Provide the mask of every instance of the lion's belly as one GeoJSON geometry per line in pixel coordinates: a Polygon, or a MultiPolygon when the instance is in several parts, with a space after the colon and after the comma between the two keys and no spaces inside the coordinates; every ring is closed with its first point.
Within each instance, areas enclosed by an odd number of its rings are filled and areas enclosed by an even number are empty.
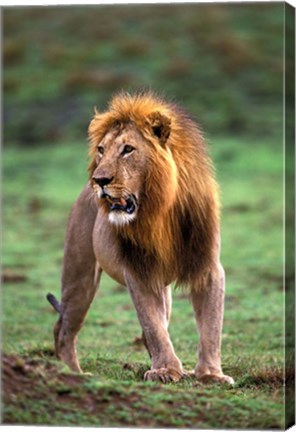
{"type": "Polygon", "coordinates": [[[106,272],[110,277],[122,285],[125,285],[123,266],[118,251],[117,240],[115,236],[109,228],[108,224],[108,220],[99,211],[94,228],[93,235],[93,242],[94,252],[98,263],[102,270],[106,272]]]}

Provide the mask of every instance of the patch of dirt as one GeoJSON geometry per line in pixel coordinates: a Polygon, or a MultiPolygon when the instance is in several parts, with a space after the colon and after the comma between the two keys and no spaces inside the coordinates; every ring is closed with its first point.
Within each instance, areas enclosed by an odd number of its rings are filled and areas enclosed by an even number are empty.
{"type": "Polygon", "coordinates": [[[255,211],[265,211],[269,208],[270,204],[268,201],[263,199],[255,203],[241,202],[225,207],[225,211],[227,212],[234,213],[245,213],[255,211]]]}
{"type": "Polygon", "coordinates": [[[2,282],[5,283],[18,283],[27,281],[27,276],[18,272],[17,272],[14,270],[7,268],[8,269],[3,269],[2,278],[2,282]]]}
{"type": "Polygon", "coordinates": [[[40,212],[43,206],[43,204],[41,200],[37,197],[30,197],[32,198],[28,201],[28,205],[27,203],[29,213],[34,214],[36,214],[40,212]]]}
{"type": "Polygon", "coordinates": [[[134,377],[136,380],[141,382],[143,379],[144,375],[148,368],[148,366],[141,363],[130,363],[128,362],[123,364],[123,369],[126,370],[130,371],[132,372],[134,377]]]}
{"type": "Polygon", "coordinates": [[[237,297],[236,296],[227,294],[225,297],[225,303],[230,305],[237,306],[240,304],[240,299],[237,297]]]}
{"type": "MultiPolygon", "coordinates": [[[[30,410],[26,401],[35,402],[43,401],[43,403],[48,403],[49,409],[54,412],[58,410],[67,413],[68,409],[94,416],[108,426],[108,419],[114,422],[108,410],[112,406],[116,407],[117,412],[122,412],[128,414],[126,418],[118,419],[118,424],[132,425],[134,420],[136,425],[146,426],[153,425],[155,421],[149,422],[146,418],[144,423],[140,418],[136,420],[132,418],[131,410],[131,406],[139,401],[139,395],[135,392],[123,392],[114,388],[107,387],[96,390],[92,390],[86,385],[92,378],[88,376],[68,373],[61,373],[57,366],[43,359],[34,358],[32,359],[25,358],[15,355],[2,355],[2,372],[3,406],[11,406],[16,414],[3,412],[3,424],[19,424],[17,410],[26,406],[27,412],[30,410]]],[[[34,423],[34,414],[32,411],[32,420],[34,423]]]]}
{"type": "Polygon", "coordinates": [[[142,338],[142,334],[141,336],[137,336],[131,341],[131,345],[132,345],[134,350],[137,351],[146,351],[146,349],[143,337],[142,338]]]}
{"type": "Polygon", "coordinates": [[[13,400],[16,395],[21,394],[21,395],[36,398],[36,390],[42,392],[43,387],[42,384],[45,385],[47,381],[58,376],[59,380],[59,384],[63,384],[71,386],[83,383],[83,376],[68,374],[61,374],[55,366],[49,363],[45,363],[34,359],[30,360],[14,355],[2,355],[2,374],[3,396],[3,401],[6,402],[13,400]]]}
{"type": "Polygon", "coordinates": [[[141,336],[137,336],[133,339],[132,343],[133,345],[138,346],[144,347],[145,346],[144,344],[144,340],[142,334],[141,336]]]}
{"type": "MultiPolygon", "coordinates": [[[[263,272],[264,273],[260,273],[260,277],[265,281],[269,283],[276,283],[277,285],[277,290],[283,292],[285,284],[285,290],[294,289],[295,283],[295,276],[294,274],[286,275],[285,278],[281,275],[272,274],[263,272]]],[[[268,289],[266,289],[266,292],[268,292],[268,289]]]]}
{"type": "Polygon", "coordinates": [[[248,377],[248,384],[259,387],[263,385],[267,385],[271,388],[281,388],[285,385],[287,388],[294,387],[295,381],[295,369],[292,367],[287,367],[285,372],[282,367],[266,367],[255,372],[248,377]]]}
{"type": "Polygon", "coordinates": [[[238,203],[238,204],[226,207],[225,209],[227,212],[236,213],[244,213],[249,212],[253,210],[252,208],[249,204],[243,203],[238,203]]]}
{"type": "MultiPolygon", "coordinates": [[[[34,357],[36,356],[41,358],[45,357],[46,358],[54,358],[55,356],[55,352],[53,348],[49,348],[49,347],[47,348],[41,348],[31,349],[30,352],[30,356],[34,357]]],[[[34,362],[32,359],[31,363],[33,364],[34,362]]]]}
{"type": "Polygon", "coordinates": [[[125,311],[129,311],[134,310],[134,306],[130,303],[126,303],[128,304],[124,304],[121,306],[121,310],[125,311]]]}
{"type": "Polygon", "coordinates": [[[127,292],[127,291],[126,287],[120,284],[115,285],[112,289],[112,291],[115,293],[120,293],[127,292]]]}

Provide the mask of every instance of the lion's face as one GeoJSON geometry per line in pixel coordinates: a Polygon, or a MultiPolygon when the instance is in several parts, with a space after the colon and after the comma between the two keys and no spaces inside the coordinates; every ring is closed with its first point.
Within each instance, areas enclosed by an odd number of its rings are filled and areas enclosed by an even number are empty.
{"type": "Polygon", "coordinates": [[[120,127],[115,127],[110,130],[97,145],[96,160],[96,167],[93,172],[91,178],[92,186],[100,201],[100,203],[108,214],[109,222],[116,225],[124,225],[129,223],[137,217],[142,191],[142,187],[146,172],[146,168],[150,152],[149,144],[131,123],[120,127]]]}

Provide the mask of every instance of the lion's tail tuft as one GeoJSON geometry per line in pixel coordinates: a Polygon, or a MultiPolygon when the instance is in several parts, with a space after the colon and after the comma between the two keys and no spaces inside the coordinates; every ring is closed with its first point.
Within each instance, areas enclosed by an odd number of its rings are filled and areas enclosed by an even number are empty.
{"type": "Polygon", "coordinates": [[[46,297],[49,302],[58,313],[61,314],[62,310],[61,311],[61,306],[60,304],[54,295],[50,293],[48,293],[46,297]]]}

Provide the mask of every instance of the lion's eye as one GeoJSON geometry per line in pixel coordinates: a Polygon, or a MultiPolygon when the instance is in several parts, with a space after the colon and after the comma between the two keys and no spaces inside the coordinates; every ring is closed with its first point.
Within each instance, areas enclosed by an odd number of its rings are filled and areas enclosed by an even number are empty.
{"type": "Polygon", "coordinates": [[[104,147],[100,146],[98,146],[98,151],[102,156],[104,153],[104,147]]]}
{"type": "Polygon", "coordinates": [[[135,148],[130,145],[125,145],[125,146],[122,152],[123,155],[130,153],[134,150],[134,149],[135,148]]]}

